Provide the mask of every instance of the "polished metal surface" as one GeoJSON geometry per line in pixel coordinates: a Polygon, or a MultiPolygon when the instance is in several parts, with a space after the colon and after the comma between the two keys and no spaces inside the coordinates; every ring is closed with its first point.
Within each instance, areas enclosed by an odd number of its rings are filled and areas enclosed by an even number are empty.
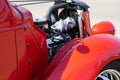
{"type": "Polygon", "coordinates": [[[120,72],[116,71],[118,70],[111,69],[107,69],[109,70],[106,70],[102,72],[97,76],[96,80],[120,80],[120,72]]]}

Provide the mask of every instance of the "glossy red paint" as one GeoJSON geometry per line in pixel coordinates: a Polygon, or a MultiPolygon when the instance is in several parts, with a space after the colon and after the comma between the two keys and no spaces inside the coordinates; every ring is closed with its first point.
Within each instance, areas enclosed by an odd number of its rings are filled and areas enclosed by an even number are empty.
{"type": "Polygon", "coordinates": [[[3,80],[28,80],[39,79],[41,75],[47,66],[48,64],[48,55],[46,43],[46,37],[45,33],[41,30],[40,30],[33,24],[32,17],[31,13],[27,10],[21,7],[13,5],[10,5],[9,1],[5,0],[0,0],[0,20],[1,18],[0,23],[0,45],[1,43],[0,50],[0,80],[2,79],[3,80]]]}
{"type": "MultiPolygon", "coordinates": [[[[17,56],[16,51],[15,38],[14,36],[15,34],[13,26],[12,28],[10,22],[11,18],[9,17],[13,14],[11,14],[9,9],[5,1],[6,0],[0,0],[0,80],[5,80],[9,79],[9,78],[12,74],[15,69],[16,69],[17,63],[16,56],[17,56]]],[[[15,75],[14,79],[17,79],[17,73],[13,74],[15,75]]]]}
{"type": "MultiPolygon", "coordinates": [[[[24,19],[22,24],[19,24],[19,26],[15,26],[16,36],[17,53],[18,61],[18,79],[21,80],[31,80],[40,78],[41,75],[45,68],[47,67],[48,63],[48,58],[46,42],[46,37],[45,33],[37,28],[36,27],[33,23],[32,18],[32,16],[30,12],[23,8],[19,7],[16,8],[20,10],[23,15],[24,13],[24,19]]],[[[17,18],[19,17],[14,17],[17,18]]]]}
{"type": "MultiPolygon", "coordinates": [[[[120,59],[120,40],[112,35],[106,34],[101,34],[95,35],[82,39],[77,38],[72,40],[62,47],[58,53],[55,56],[49,65],[48,64],[48,55],[46,41],[46,36],[44,32],[36,27],[33,23],[32,18],[32,16],[30,12],[22,7],[14,5],[11,5],[8,0],[0,0],[0,45],[0,80],[95,80],[96,76],[99,72],[106,64],[115,59],[120,59]]],[[[86,31],[90,32],[90,23],[88,17],[89,17],[88,13],[84,13],[83,15],[85,19],[84,21],[85,27],[87,30],[86,31]]],[[[110,26],[109,28],[113,30],[111,27],[111,24],[110,25],[105,22],[105,24],[100,24],[99,26],[105,25],[110,26]]],[[[110,31],[106,27],[105,30],[110,31]]],[[[99,31],[102,28],[100,27],[99,31]]],[[[112,34],[114,33],[109,32],[112,34]]]]}
{"type": "Polygon", "coordinates": [[[104,21],[100,22],[94,25],[92,29],[92,33],[93,35],[96,34],[110,34],[114,35],[115,34],[115,30],[113,24],[111,22],[107,21],[104,21]]]}
{"type": "Polygon", "coordinates": [[[11,23],[10,22],[12,13],[11,15],[11,13],[7,4],[6,5],[6,0],[1,0],[0,3],[0,28],[5,27],[10,27],[11,23]]]}
{"type": "MultiPolygon", "coordinates": [[[[23,50],[19,50],[19,47],[20,49],[22,45],[20,44],[19,45],[20,41],[19,43],[20,38],[19,40],[20,37],[18,35],[17,39],[18,37],[17,41],[18,39],[18,79],[23,80],[28,80],[37,79],[38,75],[40,78],[40,74],[42,74],[42,73],[46,67],[48,63],[47,50],[45,42],[45,38],[44,35],[40,34],[39,33],[38,31],[33,28],[32,27],[30,28],[30,26],[28,26],[28,27],[24,34],[24,38],[21,38],[25,40],[23,41],[24,40],[20,40],[24,42],[22,44],[25,43],[25,46],[23,46],[23,50]],[[38,40],[40,41],[38,45],[38,43],[36,40],[36,37],[37,37],[37,40],[38,40]],[[22,54],[19,52],[23,51],[22,54]],[[39,40],[39,39],[38,38],[39,38],[41,39],[39,40]],[[37,35],[35,36],[33,35],[35,35],[37,35]],[[31,29],[32,28],[32,31],[31,29]],[[33,33],[34,31],[34,34],[33,33]]],[[[17,34],[20,35],[20,31],[18,29],[17,32],[18,30],[17,34]]]]}
{"type": "Polygon", "coordinates": [[[66,58],[67,55],[71,52],[74,47],[74,45],[75,47],[77,43],[78,44],[80,40],[81,39],[77,38],[69,42],[64,46],[60,49],[60,50],[55,56],[49,65],[49,66],[44,73],[42,77],[42,80],[48,80],[46,79],[50,80],[54,79],[53,80],[57,79],[55,80],[59,79],[58,80],[60,79],[60,75],[56,75],[58,74],[62,74],[63,71],[65,67],[66,63],[68,60],[66,58]],[[64,61],[64,65],[63,63],[58,70],[56,71],[58,72],[53,73],[54,69],[57,69],[55,68],[59,66],[58,65],[62,62],[63,62],[63,58],[64,59],[67,61],[64,61]],[[52,73],[52,78],[47,78],[51,75],[52,73]],[[56,77],[54,77],[55,74],[56,77]]]}
{"type": "Polygon", "coordinates": [[[105,34],[98,34],[100,35],[95,35],[88,38],[86,38],[82,40],[78,40],[78,39],[73,41],[73,43],[71,42],[70,44],[70,42],[61,49],[55,57],[48,68],[44,76],[43,80],[95,80],[95,78],[99,72],[106,64],[115,59],[116,59],[120,58],[120,48],[119,50],[120,44],[120,40],[111,35],[105,34]],[[78,43],[75,45],[73,45],[75,41],[76,42],[78,43]],[[57,59],[59,58],[57,56],[61,57],[61,59],[57,59]],[[106,42],[107,40],[107,44],[106,42]],[[71,46],[72,44],[72,48],[71,46]],[[67,51],[66,49],[67,47],[67,51]]]}

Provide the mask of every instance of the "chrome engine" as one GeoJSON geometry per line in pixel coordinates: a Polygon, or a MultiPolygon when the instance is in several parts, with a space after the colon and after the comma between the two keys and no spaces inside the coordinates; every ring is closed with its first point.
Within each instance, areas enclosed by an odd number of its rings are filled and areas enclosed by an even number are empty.
{"type": "Polygon", "coordinates": [[[47,37],[47,39],[46,40],[49,53],[49,62],[53,57],[57,52],[58,52],[61,47],[69,41],[77,37],[83,38],[82,37],[83,33],[84,33],[82,29],[80,28],[84,26],[83,23],[82,12],[87,10],[90,7],[88,6],[84,3],[80,1],[74,0],[65,0],[67,1],[63,1],[59,3],[60,2],[56,1],[55,5],[50,8],[46,16],[46,19],[38,19],[34,21],[35,24],[46,33],[47,37]],[[77,23],[81,23],[81,25],[79,24],[77,23]]]}
{"type": "Polygon", "coordinates": [[[49,59],[53,59],[52,58],[62,46],[70,40],[71,40],[71,36],[68,34],[69,30],[70,32],[72,28],[73,29],[76,25],[76,24],[73,18],[69,17],[67,17],[67,18],[63,20],[64,19],[61,19],[51,26],[51,30],[48,38],[47,39],[47,44],[49,51],[49,59]]]}

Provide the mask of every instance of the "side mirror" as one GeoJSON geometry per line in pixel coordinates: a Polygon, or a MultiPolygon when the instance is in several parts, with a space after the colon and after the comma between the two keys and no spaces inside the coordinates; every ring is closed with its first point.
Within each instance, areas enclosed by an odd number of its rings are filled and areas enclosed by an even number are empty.
{"type": "Polygon", "coordinates": [[[101,22],[100,22],[96,24],[92,27],[92,35],[99,34],[110,34],[114,35],[115,34],[115,30],[113,24],[111,22],[107,21],[103,21],[101,22]]]}

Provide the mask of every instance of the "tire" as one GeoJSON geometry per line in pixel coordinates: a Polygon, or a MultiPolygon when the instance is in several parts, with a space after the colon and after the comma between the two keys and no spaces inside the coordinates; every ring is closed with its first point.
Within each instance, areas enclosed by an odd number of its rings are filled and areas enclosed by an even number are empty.
{"type": "Polygon", "coordinates": [[[106,65],[101,71],[96,78],[96,80],[120,80],[120,60],[115,60],[111,62],[106,65]]]}

